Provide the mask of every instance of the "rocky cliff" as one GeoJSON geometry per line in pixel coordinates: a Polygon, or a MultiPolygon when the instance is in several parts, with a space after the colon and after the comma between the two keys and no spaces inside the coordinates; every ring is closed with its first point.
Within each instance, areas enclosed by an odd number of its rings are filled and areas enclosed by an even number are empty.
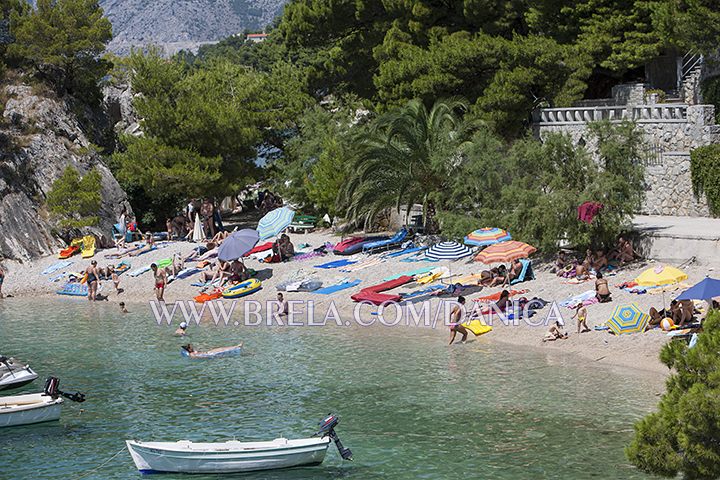
{"type": "Polygon", "coordinates": [[[123,54],[128,53],[132,46],[141,47],[151,43],[163,46],[170,54],[182,49],[194,49],[201,44],[216,41],[247,30],[261,30],[271,23],[275,17],[281,13],[286,0],[152,0],[101,0],[100,3],[113,25],[113,39],[109,46],[110,50],[123,54]]]}
{"type": "MultiPolygon", "coordinates": [[[[126,195],[90,141],[88,129],[82,127],[76,116],[77,106],[38,87],[17,82],[0,89],[5,104],[0,123],[0,258],[23,260],[56,252],[62,244],[54,228],[54,223],[44,206],[46,196],[55,181],[70,164],[83,175],[95,166],[100,173],[102,178],[102,206],[100,214],[101,222],[94,230],[98,235],[110,236],[112,226],[124,205],[129,208],[126,195]]],[[[95,127],[103,121],[97,120],[95,127]]]]}

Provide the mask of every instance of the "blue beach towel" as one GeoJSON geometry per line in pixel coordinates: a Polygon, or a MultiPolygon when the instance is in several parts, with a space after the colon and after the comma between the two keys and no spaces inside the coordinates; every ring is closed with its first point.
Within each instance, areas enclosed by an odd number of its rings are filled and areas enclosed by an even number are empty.
{"type": "Polygon", "coordinates": [[[518,277],[510,282],[511,285],[514,285],[518,283],[535,279],[534,273],[532,269],[532,265],[530,260],[525,259],[521,259],[520,261],[522,265],[522,269],[518,277]]]}
{"type": "Polygon", "coordinates": [[[386,255],[386,258],[393,258],[413,253],[417,253],[422,251],[426,249],[428,247],[412,247],[399,251],[390,253],[386,255]]]}
{"type": "Polygon", "coordinates": [[[146,265],[146,266],[140,268],[132,272],[128,273],[128,275],[132,277],[136,277],[144,273],[145,273],[151,269],[150,265],[146,265]]]}
{"type": "Polygon", "coordinates": [[[383,282],[391,281],[403,276],[413,276],[418,275],[429,272],[435,269],[437,267],[428,266],[430,267],[425,267],[412,271],[400,273],[383,279],[383,282]]]}
{"type": "Polygon", "coordinates": [[[67,267],[73,264],[73,261],[62,261],[54,264],[46,268],[42,273],[43,275],[47,275],[55,272],[59,270],[67,267]]]}
{"type": "Polygon", "coordinates": [[[335,293],[339,291],[354,287],[360,284],[361,280],[357,279],[349,282],[344,282],[339,284],[326,287],[316,290],[311,293],[321,294],[325,295],[335,293]]]}
{"type": "Polygon", "coordinates": [[[359,263],[356,261],[352,261],[345,259],[341,259],[343,260],[338,260],[327,263],[313,266],[315,268],[328,269],[332,269],[350,265],[352,264],[359,263]]]}

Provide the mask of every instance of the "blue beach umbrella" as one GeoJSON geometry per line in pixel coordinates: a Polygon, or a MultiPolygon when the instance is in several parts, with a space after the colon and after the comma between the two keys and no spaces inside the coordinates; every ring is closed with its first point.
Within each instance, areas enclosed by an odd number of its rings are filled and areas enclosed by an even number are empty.
{"type": "Polygon", "coordinates": [[[233,261],[239,259],[253,248],[259,240],[259,236],[257,231],[253,229],[243,229],[232,233],[223,241],[218,250],[218,259],[222,261],[233,261]]]}
{"type": "Polygon", "coordinates": [[[472,251],[467,247],[456,242],[441,242],[434,245],[427,250],[426,255],[427,258],[433,260],[456,260],[471,255],[472,251]]]}
{"type": "Polygon", "coordinates": [[[612,332],[618,335],[629,333],[634,333],[643,332],[647,326],[649,320],[649,316],[640,310],[636,304],[618,306],[615,310],[611,318],[606,324],[612,332]]]}
{"type": "Polygon", "coordinates": [[[692,287],[686,290],[679,295],[675,300],[691,300],[695,299],[700,300],[708,300],[720,296],[720,280],[707,277],[692,287]]]}
{"type": "Polygon", "coordinates": [[[270,212],[261,219],[258,224],[257,230],[261,239],[263,240],[277,235],[291,224],[296,212],[287,207],[281,207],[270,212]]]}

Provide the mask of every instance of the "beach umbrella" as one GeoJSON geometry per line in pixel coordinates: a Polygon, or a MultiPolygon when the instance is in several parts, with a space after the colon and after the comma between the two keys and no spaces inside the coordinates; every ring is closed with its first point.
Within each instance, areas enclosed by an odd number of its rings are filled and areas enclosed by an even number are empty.
{"type": "Polygon", "coordinates": [[[260,239],[266,239],[277,235],[291,224],[295,215],[295,211],[287,207],[282,207],[271,211],[267,214],[259,221],[257,229],[259,233],[260,239]]]}
{"type": "Polygon", "coordinates": [[[456,242],[441,242],[434,245],[427,250],[426,255],[427,258],[433,260],[456,260],[471,255],[472,251],[467,247],[456,242]]]}
{"type": "Polygon", "coordinates": [[[679,295],[675,300],[691,300],[695,299],[700,300],[709,300],[720,295],[720,280],[707,277],[692,287],[686,290],[679,295]]]}
{"type": "Polygon", "coordinates": [[[481,228],[470,233],[464,238],[464,242],[466,245],[477,246],[486,246],[510,240],[512,239],[511,235],[505,230],[498,228],[481,228]]]}
{"type": "Polygon", "coordinates": [[[649,320],[649,316],[641,311],[635,303],[630,305],[618,306],[615,310],[610,320],[606,324],[612,332],[617,335],[633,333],[643,332],[647,326],[649,320]]]}
{"type": "Polygon", "coordinates": [[[192,238],[193,242],[199,242],[204,241],[205,237],[202,224],[200,220],[199,214],[196,214],[193,231],[192,238]]]}
{"type": "Polygon", "coordinates": [[[639,275],[635,280],[636,283],[641,286],[659,286],[675,284],[687,279],[688,275],[676,268],[671,266],[664,266],[660,265],[646,270],[639,275]]]}
{"type": "Polygon", "coordinates": [[[512,240],[499,243],[489,246],[479,253],[474,259],[486,264],[510,262],[517,259],[526,258],[538,250],[534,247],[526,243],[512,240]]]}
{"type": "Polygon", "coordinates": [[[251,229],[243,229],[232,233],[224,240],[218,249],[218,259],[222,261],[233,261],[239,259],[245,254],[255,247],[259,239],[258,231],[251,229]]]}

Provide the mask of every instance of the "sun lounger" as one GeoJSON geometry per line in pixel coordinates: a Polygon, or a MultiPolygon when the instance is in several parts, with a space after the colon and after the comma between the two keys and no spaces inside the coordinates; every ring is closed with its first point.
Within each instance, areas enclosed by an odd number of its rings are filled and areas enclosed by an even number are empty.
{"type": "Polygon", "coordinates": [[[371,253],[380,250],[386,250],[394,248],[399,248],[405,240],[408,234],[407,230],[403,228],[397,232],[394,236],[388,239],[375,241],[367,243],[363,245],[363,252],[367,253],[371,253]]]}
{"type": "Polygon", "coordinates": [[[532,262],[527,259],[521,259],[520,261],[522,265],[522,269],[518,277],[511,281],[509,285],[514,285],[518,283],[535,279],[534,273],[532,267],[532,262]]]}

